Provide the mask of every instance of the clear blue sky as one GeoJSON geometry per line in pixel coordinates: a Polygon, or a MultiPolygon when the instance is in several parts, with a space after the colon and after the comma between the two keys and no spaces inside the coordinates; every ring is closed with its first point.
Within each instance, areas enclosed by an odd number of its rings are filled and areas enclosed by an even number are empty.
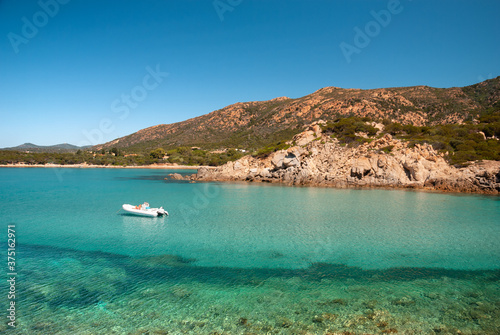
{"type": "Polygon", "coordinates": [[[370,88],[421,85],[440,87],[465,86],[500,75],[500,0],[467,1],[455,0],[426,1],[394,0],[313,1],[309,0],[199,0],[114,0],[0,0],[0,147],[13,146],[26,142],[47,145],[68,142],[76,145],[107,141],[156,124],[176,122],[204,114],[236,102],[272,99],[279,96],[300,97],[326,86],[350,88],[370,88]],[[161,74],[149,75],[158,70],[161,74]]]}

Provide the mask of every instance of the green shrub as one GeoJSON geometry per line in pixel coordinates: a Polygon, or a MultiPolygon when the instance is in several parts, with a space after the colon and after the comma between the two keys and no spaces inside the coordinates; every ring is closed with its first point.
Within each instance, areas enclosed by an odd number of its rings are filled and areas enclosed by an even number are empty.
{"type": "Polygon", "coordinates": [[[165,155],[165,150],[162,148],[158,148],[156,149],[151,151],[149,155],[151,158],[156,159],[162,159],[165,155]]]}
{"type": "Polygon", "coordinates": [[[364,120],[370,120],[366,118],[362,119],[358,117],[348,117],[346,118],[341,118],[329,123],[322,127],[323,131],[327,133],[331,133],[331,138],[336,138],[342,143],[351,143],[355,141],[364,142],[363,137],[357,136],[356,133],[366,133],[370,136],[373,136],[377,133],[378,129],[366,123],[364,120]]]}
{"type": "Polygon", "coordinates": [[[381,152],[384,152],[388,154],[391,153],[394,147],[394,145],[388,145],[390,146],[386,146],[380,149],[381,152]]]}
{"type": "Polygon", "coordinates": [[[284,141],[280,141],[274,144],[270,145],[269,145],[258,150],[253,154],[253,156],[259,158],[263,158],[269,156],[270,154],[279,150],[285,150],[287,149],[291,146],[284,141]]]}

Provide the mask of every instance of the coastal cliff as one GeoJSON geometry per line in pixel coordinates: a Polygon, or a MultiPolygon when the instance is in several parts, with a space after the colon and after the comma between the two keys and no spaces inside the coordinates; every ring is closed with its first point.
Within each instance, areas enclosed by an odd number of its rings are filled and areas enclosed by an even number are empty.
{"type": "MultiPolygon", "coordinates": [[[[338,140],[329,136],[322,131],[322,120],[309,125],[303,132],[296,135],[291,142],[292,146],[285,150],[276,151],[265,157],[245,156],[236,161],[227,163],[214,169],[200,168],[194,178],[201,181],[242,181],[280,183],[288,185],[328,186],[335,187],[374,187],[413,188],[455,192],[500,194],[500,161],[477,161],[461,167],[451,166],[444,158],[444,154],[437,152],[430,144],[416,144],[412,147],[408,142],[394,138],[389,134],[382,135],[355,147],[341,144],[338,140]]],[[[373,124],[380,128],[384,126],[373,124]]]]}

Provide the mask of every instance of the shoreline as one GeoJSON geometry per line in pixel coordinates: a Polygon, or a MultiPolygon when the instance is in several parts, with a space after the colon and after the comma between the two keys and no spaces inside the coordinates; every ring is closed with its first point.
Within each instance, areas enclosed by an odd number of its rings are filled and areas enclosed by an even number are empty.
{"type": "MultiPolygon", "coordinates": [[[[439,183],[409,183],[405,184],[401,183],[397,184],[370,182],[356,182],[345,180],[341,180],[322,182],[315,180],[310,180],[302,181],[297,183],[293,181],[271,178],[242,178],[222,176],[206,176],[203,171],[201,177],[198,171],[197,178],[192,179],[198,182],[238,183],[255,184],[263,184],[290,187],[312,187],[341,189],[364,190],[375,189],[412,191],[434,193],[464,195],[485,195],[498,197],[500,194],[498,190],[476,187],[477,185],[470,184],[463,180],[439,180],[439,183]]],[[[210,173],[217,173],[212,168],[210,173]]]]}
{"type": "Polygon", "coordinates": [[[154,169],[177,170],[197,170],[201,168],[213,169],[216,167],[208,166],[197,166],[175,165],[162,165],[158,164],[139,166],[119,166],[103,165],[81,164],[47,164],[43,165],[37,164],[33,165],[18,163],[14,164],[1,164],[0,168],[98,168],[121,169],[154,169]]]}
{"type": "Polygon", "coordinates": [[[356,184],[344,183],[334,184],[316,183],[296,184],[275,180],[272,181],[268,180],[242,180],[220,179],[192,179],[198,183],[226,183],[230,184],[234,183],[252,185],[264,185],[281,187],[304,188],[320,188],[344,190],[377,190],[400,191],[418,192],[455,195],[469,195],[486,196],[499,197],[500,193],[494,193],[486,191],[475,191],[455,189],[436,188],[423,185],[395,185],[373,184],[356,184]]]}
{"type": "Polygon", "coordinates": [[[1,164],[0,168],[77,168],[90,169],[94,168],[99,169],[150,169],[173,170],[193,170],[193,175],[186,176],[184,180],[192,180],[198,182],[243,183],[246,184],[264,184],[289,187],[311,187],[362,190],[375,189],[394,190],[417,191],[433,193],[464,195],[483,195],[498,196],[498,193],[485,190],[472,190],[450,185],[443,187],[415,184],[397,184],[399,185],[364,183],[334,182],[328,183],[320,183],[312,181],[298,184],[288,181],[272,179],[255,179],[247,180],[235,178],[213,177],[203,178],[199,178],[197,174],[198,170],[203,168],[209,170],[215,171],[218,167],[210,166],[163,165],[125,166],[118,166],[82,164],[67,164],[63,165],[59,164],[33,165],[16,163],[18,164],[1,164]]]}
{"type": "Polygon", "coordinates": [[[361,188],[408,189],[448,193],[500,195],[500,161],[487,160],[475,161],[460,167],[451,165],[445,159],[443,154],[436,151],[430,144],[416,144],[412,147],[402,140],[394,139],[388,134],[366,143],[351,147],[342,145],[336,140],[323,133],[318,124],[312,124],[305,132],[295,135],[294,139],[299,145],[273,152],[266,157],[245,156],[233,162],[229,162],[214,169],[198,169],[196,180],[213,181],[240,181],[273,183],[292,186],[311,186],[341,188],[361,188]],[[389,152],[385,152],[384,148],[390,148],[389,152]]]}

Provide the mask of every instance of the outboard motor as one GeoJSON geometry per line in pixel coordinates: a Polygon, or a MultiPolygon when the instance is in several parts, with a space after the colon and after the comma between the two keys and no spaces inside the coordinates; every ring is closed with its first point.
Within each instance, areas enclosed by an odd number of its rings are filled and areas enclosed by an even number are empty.
{"type": "Polygon", "coordinates": [[[158,215],[167,215],[168,217],[168,213],[167,211],[162,208],[164,207],[160,207],[157,211],[158,215]]]}

